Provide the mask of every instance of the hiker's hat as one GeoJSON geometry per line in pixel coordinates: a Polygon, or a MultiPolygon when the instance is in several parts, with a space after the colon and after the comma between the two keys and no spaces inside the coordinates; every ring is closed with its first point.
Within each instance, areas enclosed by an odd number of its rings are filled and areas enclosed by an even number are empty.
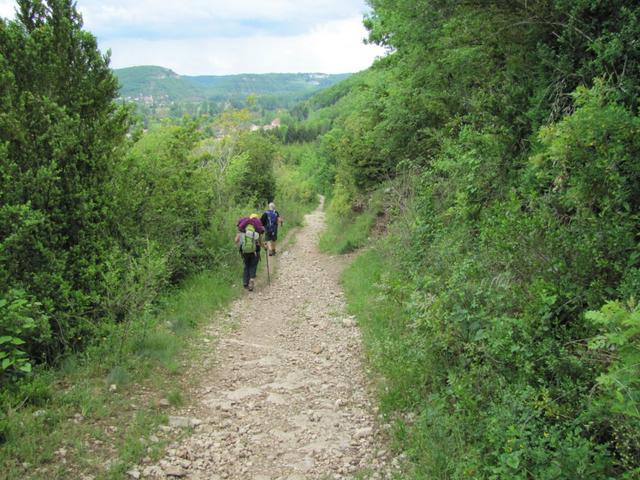
{"type": "Polygon", "coordinates": [[[275,205],[272,201],[270,204],[269,202],[268,208],[271,210],[275,210],[275,205]]]}
{"type": "Polygon", "coordinates": [[[256,219],[260,217],[255,213],[252,213],[250,216],[250,218],[254,219],[254,218],[256,219]]]}

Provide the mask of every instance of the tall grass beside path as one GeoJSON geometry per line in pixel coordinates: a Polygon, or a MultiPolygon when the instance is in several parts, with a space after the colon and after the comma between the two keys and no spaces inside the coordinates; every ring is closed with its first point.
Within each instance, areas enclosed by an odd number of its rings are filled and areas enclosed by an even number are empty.
{"type": "Polygon", "coordinates": [[[356,211],[352,207],[345,208],[339,191],[330,201],[327,210],[328,225],[320,240],[320,249],[325,252],[337,254],[343,254],[351,252],[365,246],[370,242],[377,219],[384,215],[383,198],[383,191],[379,190],[372,195],[369,200],[363,201],[356,211]]]}
{"type": "MultiPolygon", "coordinates": [[[[155,311],[147,311],[128,326],[118,325],[99,343],[80,354],[69,356],[58,369],[38,370],[31,378],[0,394],[0,479],[53,478],[124,479],[130,465],[141,461],[143,457],[158,458],[171,435],[157,429],[166,422],[168,413],[186,399],[182,384],[193,381],[182,376],[186,365],[192,363],[203,347],[193,341],[200,337],[202,326],[210,321],[216,311],[238,295],[239,290],[232,287],[237,272],[226,268],[193,276],[179,288],[164,297],[155,311]]],[[[216,339],[203,339],[207,348],[216,339]]]]}
{"type": "Polygon", "coordinates": [[[368,362],[373,368],[378,400],[381,413],[392,425],[391,447],[408,458],[403,478],[419,479],[446,478],[440,475],[448,471],[450,464],[456,462],[456,457],[449,455],[457,450],[456,436],[454,431],[436,417],[439,405],[432,405],[424,383],[432,363],[429,358],[430,349],[426,347],[426,338],[416,334],[407,306],[411,301],[413,288],[406,275],[402,272],[395,254],[391,247],[392,241],[388,239],[360,254],[343,273],[342,282],[350,313],[355,315],[362,333],[365,353],[368,362]],[[425,428],[423,423],[428,423],[430,428],[425,428]]]}

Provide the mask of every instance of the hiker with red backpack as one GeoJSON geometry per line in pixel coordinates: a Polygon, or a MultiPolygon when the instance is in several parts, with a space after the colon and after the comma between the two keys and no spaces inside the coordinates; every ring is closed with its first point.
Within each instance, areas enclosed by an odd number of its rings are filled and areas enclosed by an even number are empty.
{"type": "Polygon", "coordinates": [[[268,209],[262,214],[261,221],[265,229],[265,240],[267,241],[268,255],[271,256],[276,255],[276,245],[278,226],[283,224],[283,219],[275,208],[275,204],[272,202],[268,204],[268,209]]]}
{"type": "Polygon", "coordinates": [[[260,260],[260,248],[263,242],[263,235],[265,230],[257,214],[253,213],[248,217],[241,218],[237,223],[238,231],[235,238],[235,242],[239,247],[239,251],[244,261],[243,282],[243,287],[251,292],[254,288],[258,264],[260,260]]]}

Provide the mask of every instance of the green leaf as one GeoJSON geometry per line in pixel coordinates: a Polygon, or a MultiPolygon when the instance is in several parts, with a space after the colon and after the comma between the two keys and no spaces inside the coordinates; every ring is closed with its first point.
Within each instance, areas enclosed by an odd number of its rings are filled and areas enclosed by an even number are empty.
{"type": "Polygon", "coordinates": [[[21,339],[16,337],[12,337],[11,343],[14,345],[22,345],[26,343],[26,342],[21,339]]]}
{"type": "Polygon", "coordinates": [[[5,370],[9,367],[14,363],[14,360],[10,358],[5,358],[2,362],[2,369],[5,370]]]}
{"type": "Polygon", "coordinates": [[[29,373],[32,371],[32,365],[29,363],[25,363],[19,367],[19,371],[20,370],[24,372],[29,373]]]}
{"type": "Polygon", "coordinates": [[[508,456],[506,462],[508,466],[514,469],[516,469],[519,467],[520,461],[519,455],[513,454],[508,456]]]}

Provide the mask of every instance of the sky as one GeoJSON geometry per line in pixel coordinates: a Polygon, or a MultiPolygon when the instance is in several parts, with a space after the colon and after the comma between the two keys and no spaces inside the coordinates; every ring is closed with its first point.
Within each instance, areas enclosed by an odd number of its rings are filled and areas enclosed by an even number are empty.
{"type": "MultiPolygon", "coordinates": [[[[111,48],[111,67],[118,68],[139,65],[156,65],[165,67],[183,75],[224,75],[242,73],[344,73],[355,72],[368,68],[376,57],[384,55],[384,50],[377,46],[364,44],[367,33],[362,23],[363,14],[369,10],[365,0],[84,0],[77,0],[77,8],[82,14],[85,28],[97,37],[101,52],[111,48]]],[[[12,18],[15,7],[15,0],[0,0],[0,17],[12,18]]]]}

